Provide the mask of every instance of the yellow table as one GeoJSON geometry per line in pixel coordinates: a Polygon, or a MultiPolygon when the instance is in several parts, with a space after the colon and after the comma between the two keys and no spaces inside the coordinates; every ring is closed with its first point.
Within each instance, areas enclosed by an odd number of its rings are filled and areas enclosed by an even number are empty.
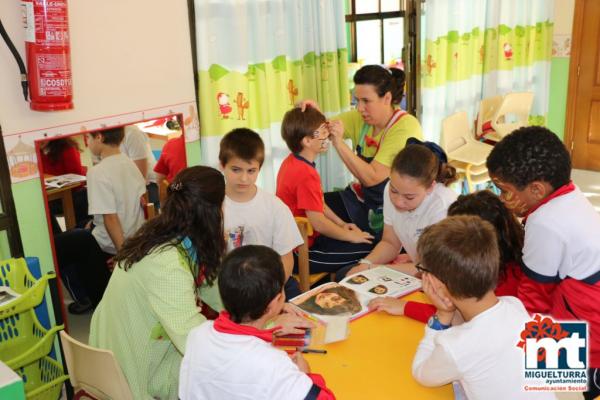
{"type": "MultiPolygon", "coordinates": [[[[339,400],[370,399],[383,400],[390,399],[433,400],[454,398],[451,384],[438,388],[428,388],[420,385],[413,378],[411,372],[412,362],[417,346],[424,334],[424,324],[402,316],[391,316],[384,313],[372,313],[350,323],[350,337],[344,341],[326,345],[327,354],[304,354],[313,372],[323,375],[328,385],[339,400]]],[[[404,298],[419,301],[427,301],[422,293],[418,292],[404,298]]]]}

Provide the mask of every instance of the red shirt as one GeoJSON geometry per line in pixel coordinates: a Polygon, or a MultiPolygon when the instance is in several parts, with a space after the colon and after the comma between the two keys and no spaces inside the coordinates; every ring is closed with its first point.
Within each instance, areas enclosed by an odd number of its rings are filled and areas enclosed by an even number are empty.
{"type": "Polygon", "coordinates": [[[155,172],[166,176],[166,179],[170,184],[174,178],[181,170],[186,168],[187,164],[186,162],[185,141],[183,133],[180,137],[171,139],[164,145],[159,159],[154,168],[155,172]]]}
{"type": "MultiPolygon", "coordinates": [[[[278,173],[276,194],[290,209],[294,217],[306,217],[306,211],[324,212],[324,203],[323,194],[320,177],[313,163],[296,154],[290,154],[283,162],[278,173]]],[[[318,234],[316,231],[309,239],[309,248],[318,234]]]]}
{"type": "MultiPolygon", "coordinates": [[[[498,284],[494,292],[498,296],[512,296],[517,297],[520,282],[524,275],[519,264],[515,262],[510,262],[506,264],[506,273],[504,277],[498,284]]],[[[408,301],[405,306],[404,314],[410,318],[426,323],[429,318],[434,315],[437,310],[435,306],[418,302],[408,301]]]]}
{"type": "Polygon", "coordinates": [[[47,174],[57,176],[71,173],[85,176],[87,171],[87,167],[83,166],[81,162],[80,154],[77,148],[73,147],[66,147],[55,162],[51,161],[47,154],[41,153],[41,160],[44,174],[47,174]]]}

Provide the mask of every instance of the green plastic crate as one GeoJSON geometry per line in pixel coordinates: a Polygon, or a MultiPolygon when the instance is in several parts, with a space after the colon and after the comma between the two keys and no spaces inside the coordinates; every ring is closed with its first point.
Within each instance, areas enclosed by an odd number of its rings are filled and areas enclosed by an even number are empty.
{"type": "Polygon", "coordinates": [[[33,309],[11,316],[0,321],[0,360],[13,370],[22,366],[29,364],[35,360],[39,359],[50,352],[57,332],[65,327],[62,325],[56,326],[49,330],[45,329],[40,323],[33,309]]]}
{"type": "Polygon", "coordinates": [[[35,279],[31,274],[28,269],[25,259],[21,258],[17,259],[12,258],[6,260],[0,261],[0,286],[7,286],[20,295],[18,298],[4,305],[0,306],[0,319],[4,319],[10,316],[35,307],[40,304],[43,299],[48,280],[56,277],[55,273],[49,273],[43,276],[39,279],[35,279]]]}
{"type": "Polygon", "coordinates": [[[67,380],[68,376],[63,373],[62,366],[56,361],[50,357],[46,356],[32,363],[20,368],[15,371],[23,379],[27,400],[57,400],[60,396],[63,382],[67,380]]]}

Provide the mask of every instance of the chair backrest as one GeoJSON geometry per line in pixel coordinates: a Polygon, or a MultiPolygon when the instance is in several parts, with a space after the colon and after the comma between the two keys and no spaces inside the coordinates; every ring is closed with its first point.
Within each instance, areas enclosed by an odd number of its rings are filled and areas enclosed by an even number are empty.
{"type": "Polygon", "coordinates": [[[502,136],[505,136],[514,130],[527,125],[529,116],[533,102],[534,94],[531,92],[517,92],[513,93],[509,93],[505,95],[501,104],[491,121],[493,129],[502,136]]]}
{"type": "Polygon", "coordinates": [[[299,283],[301,291],[304,292],[310,289],[310,281],[309,256],[308,237],[313,234],[313,228],[307,218],[303,217],[294,217],[303,240],[303,244],[298,247],[298,271],[299,283]]]}
{"type": "Polygon", "coordinates": [[[467,113],[463,110],[462,112],[458,112],[447,117],[442,122],[442,132],[440,140],[441,146],[448,155],[453,151],[467,144],[469,140],[470,132],[467,113]]]}
{"type": "Polygon", "coordinates": [[[76,340],[61,330],[60,335],[70,379],[74,388],[84,390],[100,400],[108,399],[129,400],[133,400],[133,396],[131,392],[127,381],[112,352],[108,350],[98,349],[84,344],[76,340]]]}
{"type": "Polygon", "coordinates": [[[492,119],[501,105],[503,100],[503,96],[499,95],[496,96],[485,98],[480,101],[479,109],[476,127],[476,137],[480,137],[483,132],[483,124],[487,122],[491,122],[492,119]]]}

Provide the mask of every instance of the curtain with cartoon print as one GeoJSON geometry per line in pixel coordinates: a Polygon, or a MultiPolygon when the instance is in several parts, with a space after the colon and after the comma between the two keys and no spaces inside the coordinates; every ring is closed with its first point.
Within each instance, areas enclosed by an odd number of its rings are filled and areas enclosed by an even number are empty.
{"type": "Polygon", "coordinates": [[[427,0],[425,4],[421,38],[421,89],[422,109],[420,117],[426,139],[438,142],[440,136],[442,119],[458,111],[467,111],[471,121],[476,120],[480,99],[511,92],[526,91],[534,92],[534,101],[529,120],[530,124],[544,125],[547,117],[549,96],[550,62],[552,47],[553,16],[554,0],[427,0]]]}
{"type": "MultiPolygon", "coordinates": [[[[266,155],[258,185],[274,193],[277,169],[289,152],[280,134],[280,124],[285,112],[301,99],[316,99],[328,117],[350,107],[347,72],[347,54],[344,15],[344,0],[195,0],[195,14],[199,84],[199,98],[202,163],[214,166],[218,164],[219,140],[230,130],[239,127],[247,127],[258,132],[265,143],[266,155]]],[[[325,190],[344,186],[351,179],[335,152],[331,150],[317,161],[325,190]]]]}

